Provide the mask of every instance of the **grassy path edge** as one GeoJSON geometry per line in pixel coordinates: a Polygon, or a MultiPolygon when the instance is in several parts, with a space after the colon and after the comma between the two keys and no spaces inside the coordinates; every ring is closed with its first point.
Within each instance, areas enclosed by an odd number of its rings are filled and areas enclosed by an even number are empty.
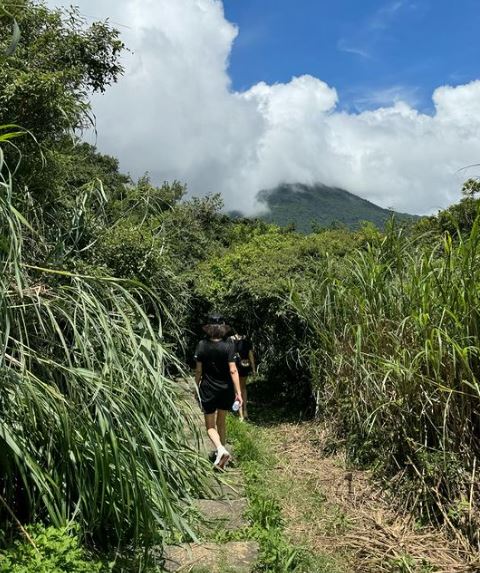
{"type": "Polygon", "coordinates": [[[292,544],[285,535],[284,522],[280,504],[276,495],[275,484],[269,479],[271,470],[276,466],[276,457],[269,450],[265,437],[265,429],[249,424],[242,423],[236,418],[230,417],[228,421],[228,430],[229,440],[233,443],[236,459],[244,475],[248,505],[247,516],[250,526],[234,532],[217,532],[216,541],[227,541],[243,539],[255,539],[260,545],[260,556],[254,573],[336,573],[340,570],[330,557],[314,555],[305,547],[292,544]]]}

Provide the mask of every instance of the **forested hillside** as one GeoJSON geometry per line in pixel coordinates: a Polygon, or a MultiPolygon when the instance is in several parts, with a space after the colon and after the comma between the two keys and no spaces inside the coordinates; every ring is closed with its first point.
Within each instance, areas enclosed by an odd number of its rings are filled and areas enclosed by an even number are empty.
{"type": "MultiPolygon", "coordinates": [[[[329,228],[303,235],[268,222],[226,216],[220,195],[189,199],[181,181],[157,185],[145,176],[136,181],[119,171],[118,162],[72,134],[91,120],[90,97],[121,78],[120,54],[125,49],[116,30],[107,23],[85,24],[76,11],[62,12],[28,0],[23,0],[0,12],[0,322],[1,360],[0,571],[146,571],[145,549],[191,538],[198,517],[191,500],[204,492],[211,469],[195,448],[196,425],[175,380],[187,374],[204,315],[213,309],[224,313],[237,329],[251,334],[259,359],[258,395],[265,417],[274,402],[286,416],[313,420],[327,428],[332,449],[343,449],[351,467],[368,468],[386,491],[395,492],[392,504],[407,511],[417,523],[443,527],[474,554],[479,541],[480,347],[480,224],[477,180],[466,181],[463,201],[436,216],[413,222],[394,217],[385,224],[384,214],[354,230],[329,228]]],[[[288,558],[276,548],[278,539],[250,528],[248,535],[260,540],[263,552],[257,571],[289,572],[288,558]]],[[[363,220],[378,209],[362,202],[366,210],[356,215],[363,220]]]]}
{"type": "Polygon", "coordinates": [[[328,227],[334,225],[342,225],[353,230],[360,228],[363,222],[368,221],[383,229],[388,220],[394,215],[398,221],[413,221],[417,217],[381,208],[370,202],[344,190],[319,184],[313,185],[283,184],[273,189],[260,192],[258,198],[269,210],[262,218],[267,221],[282,226],[292,225],[300,232],[309,233],[318,228],[328,227]]]}

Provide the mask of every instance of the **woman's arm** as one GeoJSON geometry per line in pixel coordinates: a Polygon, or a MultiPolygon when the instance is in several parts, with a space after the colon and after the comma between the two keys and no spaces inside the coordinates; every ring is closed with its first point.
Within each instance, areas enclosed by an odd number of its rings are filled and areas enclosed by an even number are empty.
{"type": "Polygon", "coordinates": [[[255,375],[256,375],[256,365],[253,350],[250,350],[249,353],[249,359],[252,369],[252,374],[255,375]]]}
{"type": "Polygon", "coordinates": [[[198,361],[196,362],[195,379],[196,385],[199,386],[202,376],[202,363],[198,361]]]}
{"type": "Polygon", "coordinates": [[[233,383],[235,391],[236,396],[236,400],[240,402],[240,407],[243,403],[240,386],[238,371],[235,362],[229,362],[230,373],[233,383]]]}

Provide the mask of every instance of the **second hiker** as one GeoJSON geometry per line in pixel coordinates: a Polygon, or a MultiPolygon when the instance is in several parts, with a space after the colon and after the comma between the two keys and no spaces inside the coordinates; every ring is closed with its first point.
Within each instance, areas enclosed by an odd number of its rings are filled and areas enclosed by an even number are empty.
{"type": "Polygon", "coordinates": [[[240,335],[239,333],[235,333],[230,339],[234,344],[237,368],[239,374],[240,386],[243,404],[239,411],[239,416],[242,421],[246,420],[248,417],[247,404],[247,379],[250,374],[256,375],[256,367],[252,344],[249,338],[245,335],[240,335]]]}

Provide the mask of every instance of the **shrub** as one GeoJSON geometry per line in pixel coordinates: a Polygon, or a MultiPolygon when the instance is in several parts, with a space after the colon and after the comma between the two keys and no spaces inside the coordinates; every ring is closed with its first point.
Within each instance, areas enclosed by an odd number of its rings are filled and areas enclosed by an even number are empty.
{"type": "MultiPolygon", "coordinates": [[[[299,282],[292,290],[291,301],[308,330],[306,353],[310,359],[319,414],[331,420],[346,443],[350,460],[374,465],[381,476],[395,477],[395,493],[403,491],[424,517],[443,520],[449,507],[459,499],[477,494],[474,487],[479,438],[478,410],[480,405],[479,366],[480,331],[479,325],[480,220],[478,216],[469,234],[454,241],[449,234],[428,240],[405,233],[392,225],[382,241],[373,243],[367,250],[356,250],[345,258],[341,273],[334,263],[323,264],[316,277],[307,282],[299,282]]],[[[470,533],[475,537],[475,528],[470,524],[470,533]]]]}
{"type": "Polygon", "coordinates": [[[78,537],[72,534],[66,529],[57,529],[53,527],[31,526],[26,529],[29,540],[16,541],[11,548],[0,552],[0,573],[105,573],[110,569],[101,563],[89,558],[85,551],[80,545],[78,537]]]}
{"type": "Polygon", "coordinates": [[[211,305],[222,310],[238,331],[250,334],[262,363],[261,372],[270,385],[275,387],[275,397],[282,401],[288,392],[288,400],[292,407],[307,408],[311,402],[309,361],[304,356],[306,330],[303,322],[286,301],[290,293],[292,281],[306,281],[308,277],[313,278],[330,253],[334,253],[339,260],[356,245],[362,244],[363,239],[361,235],[342,230],[325,231],[307,237],[263,223],[257,226],[249,227],[240,222],[231,232],[231,236],[236,239],[229,250],[209,258],[197,267],[196,292],[211,305]]]}
{"type": "MultiPolygon", "coordinates": [[[[0,473],[0,493],[21,521],[48,520],[58,528],[75,517],[80,525],[81,534],[103,544],[153,544],[172,532],[190,534],[187,506],[192,494],[202,489],[207,468],[198,457],[191,439],[194,426],[174,382],[165,375],[166,366],[177,363],[162,340],[162,315],[168,310],[163,301],[137,283],[107,278],[92,278],[26,264],[23,255],[23,234],[25,228],[41,242],[41,234],[25,220],[12,205],[11,181],[3,178],[0,182],[0,346],[0,413],[0,443],[2,450],[0,473]]],[[[5,525],[10,515],[2,512],[0,518],[5,525]]]]}

